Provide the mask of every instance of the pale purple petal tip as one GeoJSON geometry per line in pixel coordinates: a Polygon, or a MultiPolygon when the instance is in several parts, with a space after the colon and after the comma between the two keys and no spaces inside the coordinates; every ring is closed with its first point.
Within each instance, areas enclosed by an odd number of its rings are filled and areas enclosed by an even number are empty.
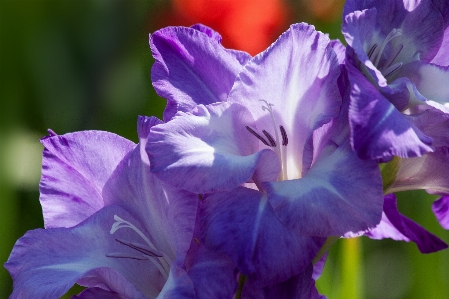
{"type": "Polygon", "coordinates": [[[434,202],[432,206],[432,209],[437,219],[440,223],[442,227],[449,230],[449,196],[442,196],[442,197],[434,202]]]}
{"type": "Polygon", "coordinates": [[[187,112],[193,109],[197,104],[207,104],[225,101],[228,94],[232,87],[235,77],[242,67],[236,56],[229,53],[218,41],[218,35],[207,27],[199,25],[193,28],[179,27],[168,27],[157,31],[150,36],[150,44],[153,55],[156,60],[151,72],[152,81],[157,93],[167,100],[167,106],[164,112],[164,120],[168,121],[179,111],[187,112]]]}
{"type": "Polygon", "coordinates": [[[119,136],[111,133],[100,131],[83,131],[61,135],[54,135],[40,140],[44,146],[42,169],[42,174],[40,184],[40,199],[43,211],[45,227],[70,227],[79,223],[104,206],[104,202],[101,194],[104,185],[118,164],[131,149],[135,147],[134,143],[119,136]]]}

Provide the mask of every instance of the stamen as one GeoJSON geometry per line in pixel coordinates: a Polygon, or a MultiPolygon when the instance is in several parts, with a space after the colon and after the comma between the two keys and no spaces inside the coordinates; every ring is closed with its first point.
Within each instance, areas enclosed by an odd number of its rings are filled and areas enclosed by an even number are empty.
{"type": "Polygon", "coordinates": [[[121,244],[122,244],[136,250],[148,256],[155,257],[163,257],[163,255],[159,252],[154,252],[150,250],[145,248],[144,245],[132,242],[126,242],[118,239],[114,239],[121,244]]]}
{"type": "MultiPolygon", "coordinates": [[[[262,105],[262,110],[267,111],[269,112],[273,124],[273,128],[275,133],[275,144],[280,144],[279,139],[280,141],[277,129],[277,125],[274,117],[273,108],[272,110],[273,104],[269,103],[265,100],[262,99],[258,101],[265,102],[266,106],[262,105]]],[[[284,157],[283,150],[279,147],[275,147],[275,149],[274,149],[278,156],[281,162],[281,172],[279,178],[281,180],[285,180],[287,177],[286,161],[284,161],[283,155],[284,157]]],[[[283,142],[284,144],[284,139],[283,142]]]]}
{"type": "Polygon", "coordinates": [[[402,62],[398,62],[400,63],[397,63],[389,67],[382,72],[384,75],[384,77],[386,77],[394,73],[402,67],[403,63],[402,62]]]}
{"type": "Polygon", "coordinates": [[[367,55],[370,60],[374,52],[378,46],[377,42],[376,44],[373,45],[369,51],[367,55]]]}
{"type": "Polygon", "coordinates": [[[386,66],[383,68],[387,68],[391,66],[393,62],[402,50],[403,49],[403,45],[401,44],[398,49],[394,55],[390,55],[390,57],[386,63],[384,65],[386,66]]]}
{"type": "Polygon", "coordinates": [[[270,146],[268,142],[261,136],[250,127],[249,126],[245,126],[248,131],[256,137],[263,143],[267,146],[270,146]]]}
{"type": "MultiPolygon", "coordinates": [[[[146,258],[152,262],[157,268],[164,277],[167,280],[170,269],[171,260],[163,253],[159,252],[150,240],[146,237],[144,233],[135,226],[129,222],[124,220],[118,216],[114,214],[114,219],[115,221],[111,227],[110,234],[114,234],[118,229],[123,228],[130,228],[136,232],[146,243],[150,249],[144,248],[146,247],[136,243],[130,242],[126,242],[116,239],[115,240],[120,243],[124,245],[134,249],[146,255],[146,258]]],[[[117,253],[112,253],[108,255],[111,257],[129,258],[136,259],[141,259],[133,255],[117,253]]]]}
{"type": "Polygon", "coordinates": [[[272,136],[265,130],[262,131],[267,138],[270,143],[271,147],[276,147],[276,142],[272,136]]]}
{"type": "Polygon", "coordinates": [[[106,257],[113,258],[126,258],[138,260],[147,260],[147,257],[143,256],[136,256],[120,253],[114,252],[116,253],[110,253],[105,255],[106,257]]]}
{"type": "Polygon", "coordinates": [[[283,146],[287,146],[288,142],[288,138],[285,130],[283,126],[282,125],[278,127],[280,127],[280,130],[282,138],[282,144],[283,146]]]}
{"type": "Polygon", "coordinates": [[[382,44],[378,52],[377,50],[376,57],[374,64],[377,68],[378,65],[383,52],[387,44],[394,38],[403,34],[401,29],[397,29],[395,28],[387,35],[382,44]]]}

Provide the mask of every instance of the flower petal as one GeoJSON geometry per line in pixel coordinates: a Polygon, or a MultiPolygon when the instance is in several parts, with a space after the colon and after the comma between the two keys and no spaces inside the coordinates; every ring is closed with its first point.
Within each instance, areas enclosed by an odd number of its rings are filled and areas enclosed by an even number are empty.
{"type": "Polygon", "coordinates": [[[273,122],[269,113],[264,110],[260,100],[264,100],[271,104],[277,126],[282,125],[290,137],[285,151],[289,159],[289,177],[299,177],[301,172],[304,148],[310,145],[310,140],[313,130],[328,122],[339,113],[341,102],[337,81],[340,71],[338,60],[327,36],[315,30],[313,26],[302,23],[292,25],[273,45],[247,63],[237,78],[233,88],[230,93],[228,101],[242,104],[250,110],[256,122],[256,128],[277,134],[278,127],[273,128],[273,122]]]}
{"type": "Polygon", "coordinates": [[[170,255],[171,259],[177,258],[182,265],[192,240],[197,211],[198,201],[197,195],[188,192],[175,189],[171,186],[163,183],[150,172],[150,163],[145,150],[148,135],[152,126],[162,122],[154,117],[139,117],[138,124],[139,145],[125,157],[117,167],[113,174],[104,187],[103,194],[106,205],[119,205],[124,208],[144,225],[156,247],[160,250],[170,255]]]}
{"type": "Polygon", "coordinates": [[[188,112],[199,104],[207,104],[225,101],[234,81],[235,77],[241,69],[241,64],[234,54],[228,53],[218,41],[216,34],[206,34],[202,28],[170,27],[159,30],[150,36],[150,45],[156,62],[153,66],[151,75],[153,84],[158,94],[168,100],[163,119],[168,122],[178,111],[188,112]]]}
{"type": "Polygon", "coordinates": [[[387,220],[382,224],[379,230],[377,228],[365,234],[374,239],[389,238],[396,240],[412,241],[415,242],[422,253],[431,253],[448,248],[448,245],[440,239],[426,230],[422,227],[413,221],[399,213],[397,206],[397,201],[394,194],[385,195],[384,208],[384,212],[387,220]]]}
{"type": "Polygon", "coordinates": [[[267,192],[269,201],[272,205],[277,216],[281,221],[293,230],[303,235],[324,237],[333,236],[340,236],[350,231],[355,232],[374,227],[380,222],[382,208],[382,184],[379,170],[376,162],[372,161],[360,160],[352,150],[347,139],[343,144],[336,148],[329,144],[323,151],[304,177],[294,180],[264,183],[263,186],[267,192]]]}
{"type": "Polygon", "coordinates": [[[279,159],[273,151],[266,149],[258,152],[258,140],[244,126],[252,126],[253,122],[250,112],[244,107],[237,104],[222,103],[205,106],[199,105],[190,113],[180,113],[168,123],[156,126],[151,129],[146,148],[151,162],[151,171],[157,175],[160,179],[179,188],[198,193],[204,193],[222,190],[230,190],[248,181],[256,174],[255,180],[277,179],[280,169],[279,159]]]}
{"type": "Polygon", "coordinates": [[[312,278],[313,266],[309,265],[306,269],[299,274],[291,277],[286,281],[263,287],[258,286],[258,284],[250,281],[244,285],[242,297],[252,299],[260,298],[267,299],[276,299],[280,298],[291,299],[325,299],[325,297],[319,294],[315,286],[315,280],[312,278]]]}
{"type": "Polygon", "coordinates": [[[443,40],[440,47],[438,52],[431,62],[438,65],[443,66],[448,66],[449,64],[449,8],[449,3],[445,0],[437,0],[432,2],[436,5],[441,13],[444,19],[445,24],[444,25],[445,29],[444,33],[443,40]]]}
{"type": "MultiPolygon", "coordinates": [[[[366,9],[376,11],[376,25],[368,29],[376,32],[380,36],[386,36],[394,29],[402,29],[402,34],[398,42],[404,45],[403,49],[398,56],[398,60],[406,63],[417,57],[422,60],[429,62],[436,54],[440,45],[442,40],[444,21],[438,8],[429,0],[418,1],[406,0],[376,1],[358,1],[350,0],[345,3],[344,16],[355,11],[362,11],[366,9]]],[[[359,35],[364,38],[360,43],[365,44],[372,39],[368,36],[359,35]]],[[[343,32],[347,32],[345,27],[343,25],[343,32]]],[[[362,25],[358,28],[365,30],[362,25]]]]}
{"type": "Polygon", "coordinates": [[[272,284],[283,281],[294,275],[298,274],[308,266],[324,243],[325,238],[314,238],[302,236],[293,232],[283,225],[276,217],[270,205],[267,201],[264,193],[243,187],[239,187],[229,192],[220,192],[206,197],[202,205],[203,229],[203,241],[205,246],[215,251],[226,253],[234,261],[241,273],[263,285],[272,284]]]}
{"type": "MultiPolygon", "coordinates": [[[[410,109],[412,115],[406,115],[406,118],[418,128],[422,132],[433,139],[432,145],[436,148],[441,147],[445,147],[449,146],[449,113],[445,113],[439,109],[433,107],[429,105],[416,105],[410,109]]],[[[431,104],[428,100],[427,104],[431,104]]]]}
{"type": "Polygon", "coordinates": [[[227,255],[207,250],[204,246],[200,246],[195,260],[190,268],[188,273],[195,286],[196,296],[197,299],[224,298],[232,298],[237,289],[237,272],[235,264],[231,261],[227,255]]]}
{"type": "Polygon", "coordinates": [[[112,133],[97,131],[84,131],[60,135],[56,135],[44,138],[41,141],[44,146],[42,172],[40,187],[40,201],[42,205],[45,227],[70,227],[79,223],[104,206],[103,199],[101,193],[104,185],[121,159],[136,145],[132,142],[112,133]]]}
{"type": "Polygon", "coordinates": [[[448,229],[449,229],[449,196],[442,196],[442,197],[434,202],[432,206],[432,209],[437,219],[440,223],[443,228],[448,229]]]}
{"type": "Polygon", "coordinates": [[[394,156],[405,157],[413,157],[420,156],[433,150],[431,146],[432,139],[424,134],[411,123],[373,86],[366,79],[366,78],[351,65],[347,65],[349,77],[351,84],[350,104],[349,115],[353,147],[362,159],[382,159],[394,156]]]}
{"type": "Polygon", "coordinates": [[[94,287],[100,285],[107,286],[108,290],[115,292],[129,298],[143,298],[147,296],[154,297],[161,290],[165,280],[150,260],[136,260],[129,258],[113,258],[107,256],[117,252],[130,256],[136,256],[139,252],[119,243],[116,239],[128,242],[144,243],[141,237],[131,229],[121,228],[111,236],[110,231],[116,215],[131,222],[140,229],[140,225],[124,210],[116,206],[109,206],[102,209],[75,227],[69,228],[61,228],[39,229],[27,232],[24,236],[17,241],[5,266],[11,274],[14,280],[14,291],[10,298],[59,298],[76,282],[86,286],[94,287]]]}
{"type": "Polygon", "coordinates": [[[395,181],[387,190],[388,193],[409,190],[425,189],[428,192],[434,194],[449,194],[449,182],[447,178],[449,177],[449,147],[436,148],[435,153],[430,153],[420,157],[404,159],[399,159],[398,170],[395,181]]]}
{"type": "Polygon", "coordinates": [[[418,61],[406,65],[399,70],[398,76],[408,77],[422,96],[424,96],[427,100],[436,102],[446,107],[446,112],[449,113],[449,83],[449,67],[443,67],[418,61]]]}
{"type": "Polygon", "coordinates": [[[194,286],[192,282],[188,276],[186,271],[173,263],[170,268],[170,275],[161,292],[155,299],[188,299],[195,298],[195,291],[194,286]]]}
{"type": "Polygon", "coordinates": [[[109,291],[98,287],[94,287],[92,288],[88,288],[83,291],[79,294],[71,297],[71,299],[122,299],[122,296],[114,292],[109,291]]]}

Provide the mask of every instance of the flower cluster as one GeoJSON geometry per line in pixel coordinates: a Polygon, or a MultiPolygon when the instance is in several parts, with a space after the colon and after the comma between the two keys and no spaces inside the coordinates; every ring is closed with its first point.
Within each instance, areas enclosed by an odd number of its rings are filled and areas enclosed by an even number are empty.
{"type": "Polygon", "coordinates": [[[223,48],[219,33],[203,25],[163,28],[150,36],[150,45],[155,61],[151,74],[154,88],[167,102],[163,121],[153,117],[138,117],[138,145],[111,133],[88,131],[59,135],[51,131],[42,141],[44,148],[40,189],[45,228],[30,231],[18,240],[5,266],[14,278],[13,298],[59,298],[75,283],[87,287],[77,298],[323,298],[314,285],[325,264],[327,250],[338,238],[364,236],[376,239],[388,238],[415,242],[421,252],[428,253],[448,248],[444,242],[398,211],[394,192],[419,188],[442,197],[433,204],[434,213],[444,228],[449,228],[449,1],[425,0],[360,1],[348,0],[345,6],[342,27],[347,46],[303,23],[293,25],[265,51],[253,57],[244,52],[223,48]]]}

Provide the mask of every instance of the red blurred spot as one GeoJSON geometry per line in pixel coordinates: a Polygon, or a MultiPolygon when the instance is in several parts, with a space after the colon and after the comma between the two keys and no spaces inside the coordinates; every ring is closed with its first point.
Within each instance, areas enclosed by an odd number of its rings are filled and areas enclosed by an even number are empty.
{"type": "Polygon", "coordinates": [[[279,34],[286,30],[289,24],[287,6],[284,0],[172,0],[172,10],[170,14],[164,21],[165,25],[181,25],[188,26],[198,23],[204,24],[219,32],[223,38],[223,46],[246,51],[253,55],[262,51],[275,41],[279,34]]]}

